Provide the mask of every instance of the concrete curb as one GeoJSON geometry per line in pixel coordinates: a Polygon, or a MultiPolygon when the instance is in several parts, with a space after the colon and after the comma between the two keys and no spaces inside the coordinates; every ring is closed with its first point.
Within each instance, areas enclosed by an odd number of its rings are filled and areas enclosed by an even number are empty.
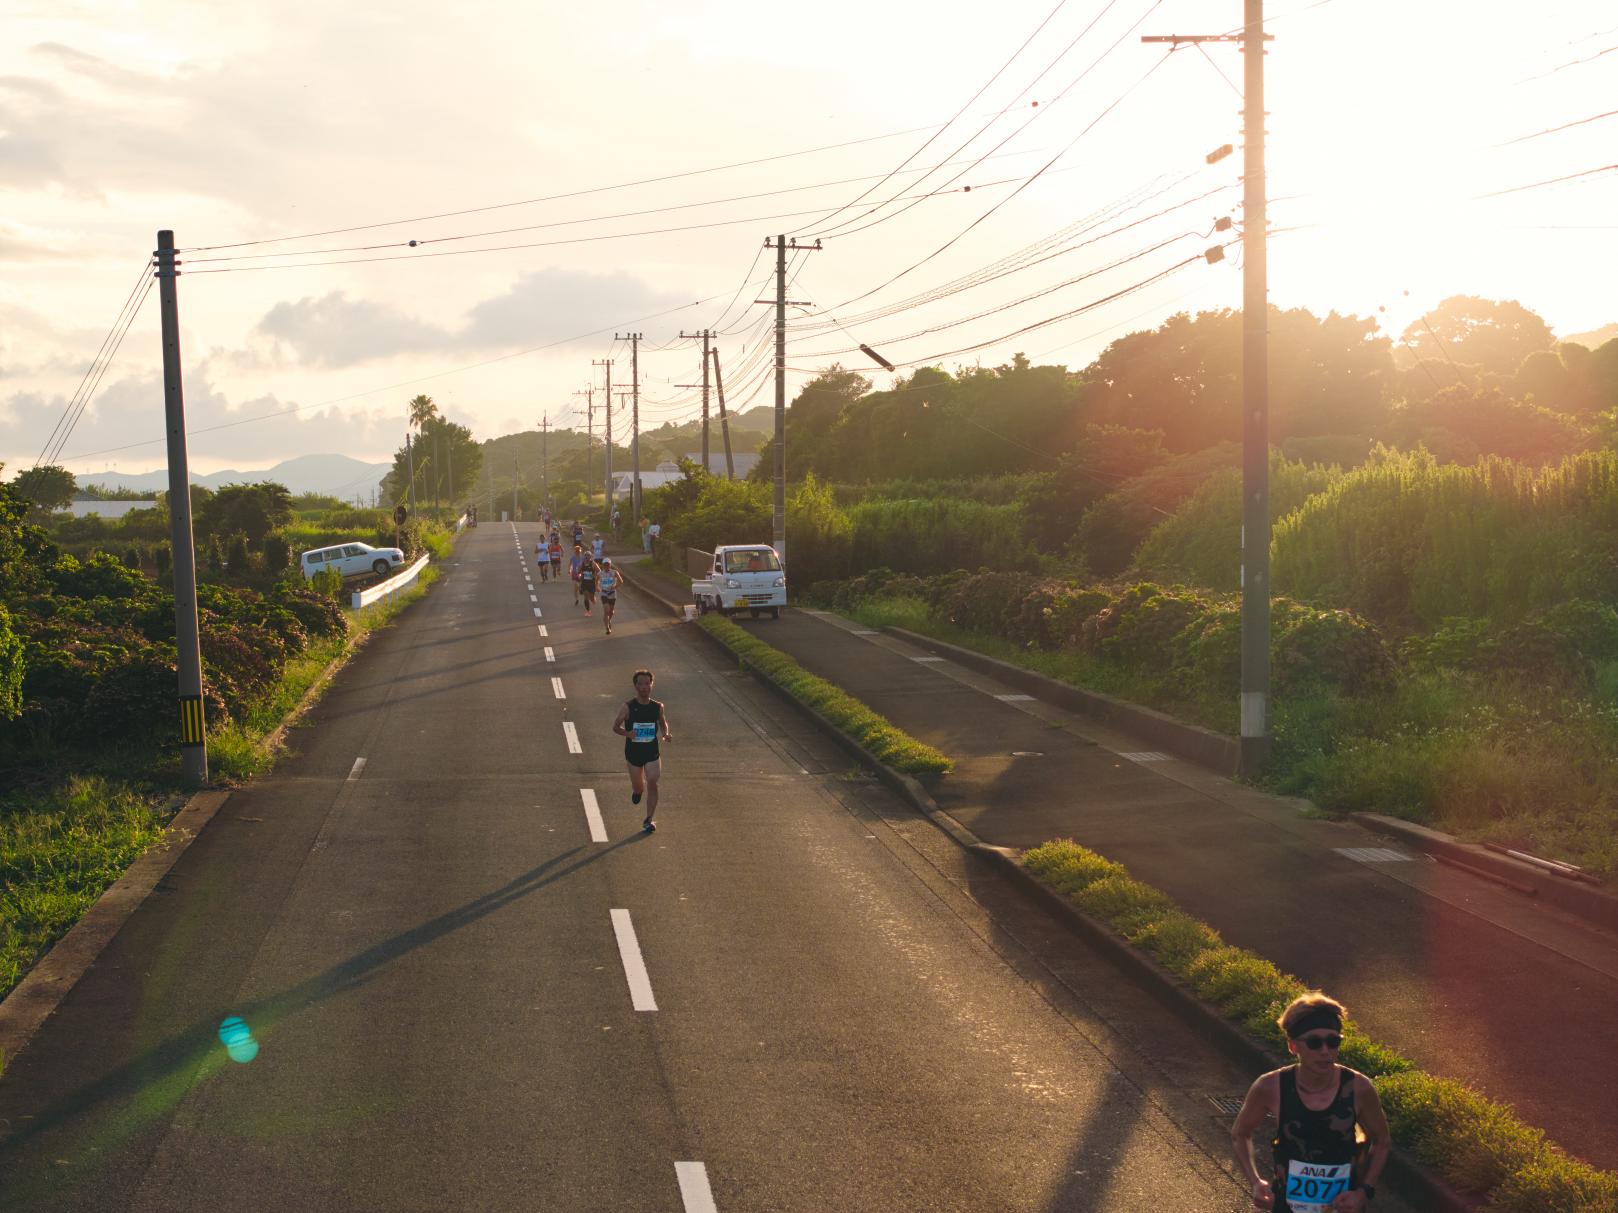
{"type": "Polygon", "coordinates": [[[1136,737],[1144,743],[1228,777],[1237,773],[1240,750],[1239,741],[1199,726],[1189,725],[1166,714],[1107,695],[1079,688],[995,658],[897,626],[885,626],[884,631],[913,644],[942,652],[958,663],[990,675],[1050,703],[1072,710],[1136,737]]]}
{"type": "Polygon", "coordinates": [[[620,567],[620,574],[624,586],[648,597],[665,607],[677,618],[683,620],[684,616],[684,604],[677,604],[635,578],[628,571],[632,564],[620,567]]]}
{"type": "Polygon", "coordinates": [[[1413,848],[1448,860],[1481,876],[1488,877],[1608,930],[1618,931],[1618,897],[1596,886],[1571,880],[1447,834],[1418,824],[1373,813],[1357,812],[1349,814],[1349,819],[1378,834],[1393,837],[1413,848]]]}
{"type": "MultiPolygon", "coordinates": [[[[987,844],[938,806],[920,781],[883,763],[810,705],[802,703],[706,630],[697,629],[720,653],[743,664],[759,683],[815,721],[838,743],[875,771],[881,780],[960,846],[981,857],[1007,875],[1035,901],[1108,955],[1121,970],[1140,980],[1189,1026],[1241,1065],[1265,1071],[1288,1063],[1286,1057],[1273,1051],[1199,997],[1181,979],[1099,920],[1090,916],[1019,864],[1017,850],[987,844]]],[[[1384,1177],[1393,1179],[1406,1194],[1419,1199],[1423,1208],[1438,1213],[1476,1213],[1478,1207],[1397,1145],[1390,1153],[1384,1177]]],[[[672,606],[655,593],[650,596],[672,606]]]]}
{"type": "Polygon", "coordinates": [[[195,793],[170,822],[160,842],[135,860],[122,876],[108,888],[72,928],[46,953],[0,1004],[0,1063],[8,1067],[75,985],[230,796],[232,791],[212,789],[195,793]]]}

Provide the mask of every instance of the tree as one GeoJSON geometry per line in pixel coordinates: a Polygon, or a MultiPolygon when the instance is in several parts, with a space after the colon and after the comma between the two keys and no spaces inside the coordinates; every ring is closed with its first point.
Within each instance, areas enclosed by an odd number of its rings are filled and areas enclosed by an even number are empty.
{"type": "Polygon", "coordinates": [[[56,465],[43,465],[18,473],[11,485],[17,493],[40,508],[47,511],[65,507],[73,498],[77,487],[74,476],[64,468],[56,465]]]}
{"type": "Polygon", "coordinates": [[[1391,443],[1407,450],[1423,444],[1440,462],[1471,464],[1483,455],[1498,455],[1532,464],[1554,463],[1591,446],[1591,435],[1574,418],[1513,399],[1496,388],[1480,389],[1454,385],[1426,400],[1407,403],[1393,413],[1386,434],[1391,443]]]}
{"type": "Polygon", "coordinates": [[[430,421],[438,417],[439,413],[435,403],[430,396],[420,394],[410,400],[407,406],[409,410],[409,426],[420,430],[430,421]]]}
{"type": "Polygon", "coordinates": [[[196,509],[196,527],[202,535],[221,538],[240,532],[256,547],[275,529],[290,524],[295,516],[290,492],[285,486],[274,482],[233,484],[223,486],[196,509]]]}
{"type": "Polygon", "coordinates": [[[1402,364],[1409,365],[1417,361],[1446,362],[1477,366],[1482,372],[1508,379],[1514,376],[1525,360],[1533,352],[1552,349],[1556,342],[1546,321],[1516,301],[1495,301],[1473,296],[1451,296],[1404,330],[1399,348],[1402,364]]]}
{"type": "MultiPolygon", "coordinates": [[[[480,494],[482,486],[477,482],[483,468],[483,449],[473,438],[470,429],[430,414],[422,423],[421,440],[415,445],[414,460],[418,498],[430,487],[436,487],[445,495],[452,485],[463,500],[480,494]],[[438,455],[436,468],[433,456],[435,449],[438,455]]],[[[401,445],[395,453],[394,465],[383,479],[381,491],[387,505],[405,501],[410,465],[405,447],[401,445]]]]}

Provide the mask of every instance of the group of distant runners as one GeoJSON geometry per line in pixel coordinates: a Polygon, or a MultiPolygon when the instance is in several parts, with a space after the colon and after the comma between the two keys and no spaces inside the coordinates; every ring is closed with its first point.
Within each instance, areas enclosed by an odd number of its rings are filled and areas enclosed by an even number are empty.
{"type": "MultiPolygon", "coordinates": [[[[650,698],[655,676],[647,669],[639,669],[631,676],[636,696],[623,704],[613,725],[613,732],[625,738],[625,758],[629,771],[633,805],[646,804],[643,833],[655,832],[661,770],[660,742],[671,741],[665,704],[650,698]]],[[[611,558],[605,555],[603,538],[598,531],[586,548],[583,528],[575,518],[571,525],[572,552],[568,557],[568,575],[573,584],[575,605],[582,605],[586,616],[592,615],[597,597],[601,603],[606,636],[611,633],[621,575],[611,558]]],[[[542,582],[562,580],[564,549],[561,529],[548,511],[542,514],[544,531],[535,545],[535,559],[542,582]]]]}

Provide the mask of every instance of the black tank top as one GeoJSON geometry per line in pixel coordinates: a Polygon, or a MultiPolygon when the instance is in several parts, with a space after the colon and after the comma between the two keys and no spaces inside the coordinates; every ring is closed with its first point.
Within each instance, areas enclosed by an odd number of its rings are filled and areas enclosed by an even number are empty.
{"type": "Polygon", "coordinates": [[[596,566],[587,560],[580,567],[580,579],[581,587],[587,589],[593,589],[596,577],[596,566]]]}
{"type": "MultiPolygon", "coordinates": [[[[1276,1135],[1272,1142],[1276,1164],[1274,1213],[1285,1213],[1303,1202],[1288,1202],[1288,1166],[1292,1162],[1333,1167],[1353,1164],[1356,1156],[1356,1114],[1353,1072],[1340,1067],[1337,1093],[1331,1105],[1318,1111],[1305,1106],[1297,1090],[1297,1066],[1281,1070],[1278,1078],[1280,1099],[1276,1135]]],[[[1310,1202],[1304,1208],[1318,1207],[1310,1202]]],[[[1300,1192],[1299,1197],[1315,1194],[1300,1192]]]]}
{"type": "Polygon", "coordinates": [[[638,699],[627,700],[626,726],[628,730],[625,746],[626,758],[646,760],[655,759],[659,752],[657,731],[663,705],[654,699],[642,705],[638,699]]]}

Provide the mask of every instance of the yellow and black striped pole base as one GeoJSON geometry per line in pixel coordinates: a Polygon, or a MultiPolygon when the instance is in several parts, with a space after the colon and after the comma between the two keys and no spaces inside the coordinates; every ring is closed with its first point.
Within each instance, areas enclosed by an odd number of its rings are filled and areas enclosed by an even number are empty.
{"type": "Polygon", "coordinates": [[[205,726],[202,695],[193,695],[180,697],[181,727],[181,746],[202,746],[205,741],[205,726]]]}

